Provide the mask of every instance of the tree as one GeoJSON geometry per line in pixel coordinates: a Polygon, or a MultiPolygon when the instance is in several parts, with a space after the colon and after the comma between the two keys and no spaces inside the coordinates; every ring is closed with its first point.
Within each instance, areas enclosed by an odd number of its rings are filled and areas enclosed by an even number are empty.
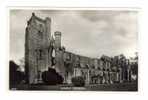
{"type": "Polygon", "coordinates": [[[19,70],[24,72],[25,68],[25,58],[24,57],[19,60],[20,64],[19,63],[20,68],[19,66],[20,69],[19,70]]]}
{"type": "Polygon", "coordinates": [[[9,81],[10,87],[14,85],[20,84],[24,79],[25,76],[24,73],[18,70],[20,68],[14,61],[10,61],[9,64],[9,81]]]}
{"type": "Polygon", "coordinates": [[[131,65],[132,72],[134,75],[138,75],[138,53],[136,51],[135,56],[133,59],[134,61],[131,65]]]}

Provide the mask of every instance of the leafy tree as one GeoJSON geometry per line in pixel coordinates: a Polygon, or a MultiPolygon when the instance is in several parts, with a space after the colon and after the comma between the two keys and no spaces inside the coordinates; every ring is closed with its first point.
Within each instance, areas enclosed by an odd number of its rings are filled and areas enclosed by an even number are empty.
{"type": "Polygon", "coordinates": [[[14,61],[10,61],[9,64],[9,80],[10,84],[9,82],[10,86],[10,87],[14,85],[20,84],[24,79],[25,77],[24,73],[18,70],[19,68],[19,67],[14,61]]]}

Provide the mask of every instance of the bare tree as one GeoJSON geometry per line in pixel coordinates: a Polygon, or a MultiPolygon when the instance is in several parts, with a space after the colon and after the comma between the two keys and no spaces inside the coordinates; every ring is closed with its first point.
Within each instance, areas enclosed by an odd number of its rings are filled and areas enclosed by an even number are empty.
{"type": "Polygon", "coordinates": [[[19,66],[19,71],[23,71],[24,73],[25,67],[25,58],[24,57],[20,59],[19,62],[20,62],[19,64],[20,68],[19,66]]]}

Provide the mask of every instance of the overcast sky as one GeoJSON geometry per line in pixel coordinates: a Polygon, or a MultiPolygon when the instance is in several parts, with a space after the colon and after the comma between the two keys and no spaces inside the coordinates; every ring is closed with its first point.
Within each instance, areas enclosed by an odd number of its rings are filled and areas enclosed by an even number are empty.
{"type": "Polygon", "coordinates": [[[56,10],[34,10],[36,11],[30,10],[11,10],[10,13],[10,59],[19,62],[19,58],[20,59],[24,57],[24,53],[25,47],[24,49],[25,37],[25,28],[27,24],[27,19],[28,21],[32,14],[32,12],[35,12],[36,16],[45,19],[45,17],[50,17],[52,21],[51,26],[51,30],[52,34],[56,31],[61,31],[62,33],[62,45],[65,46],[66,50],[74,53],[79,54],[90,57],[99,57],[103,54],[110,56],[113,56],[121,54],[121,53],[128,57],[133,56],[136,51],[137,53],[137,40],[138,36],[137,21],[137,12],[135,11],[109,11],[105,10],[105,11],[98,10],[94,11],[82,10],[65,11],[61,10],[62,11],[56,10]]]}

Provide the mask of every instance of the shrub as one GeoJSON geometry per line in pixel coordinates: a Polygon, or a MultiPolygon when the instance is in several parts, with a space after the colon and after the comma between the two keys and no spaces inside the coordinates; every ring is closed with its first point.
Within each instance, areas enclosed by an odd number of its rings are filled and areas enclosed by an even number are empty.
{"type": "Polygon", "coordinates": [[[56,72],[55,69],[49,68],[48,71],[44,71],[42,74],[42,79],[45,84],[51,85],[62,84],[64,79],[63,78],[63,77],[56,72]]]}
{"type": "Polygon", "coordinates": [[[78,77],[73,77],[72,80],[73,85],[76,86],[80,87],[85,85],[85,81],[83,77],[81,76],[76,76],[78,77]]]}

